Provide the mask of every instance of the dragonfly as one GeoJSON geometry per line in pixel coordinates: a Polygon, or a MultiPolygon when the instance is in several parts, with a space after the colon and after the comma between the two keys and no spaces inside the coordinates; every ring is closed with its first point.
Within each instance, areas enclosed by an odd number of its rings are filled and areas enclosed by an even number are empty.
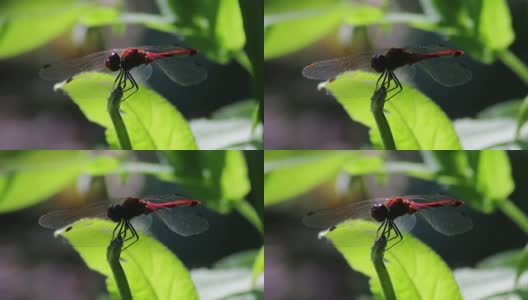
{"type": "Polygon", "coordinates": [[[391,99],[403,90],[403,86],[394,72],[400,69],[414,70],[408,67],[416,65],[423,69],[429,76],[442,85],[448,87],[456,86],[464,84],[471,80],[472,76],[472,72],[465,65],[458,61],[460,57],[464,55],[464,51],[459,49],[440,47],[392,48],[371,53],[355,55],[320,61],[311,64],[305,67],[302,72],[303,76],[310,79],[326,81],[327,80],[331,81],[345,73],[356,70],[366,70],[380,74],[376,83],[376,91],[383,86],[389,92],[394,92],[386,101],[391,99]]]}
{"type": "Polygon", "coordinates": [[[391,246],[392,247],[403,240],[403,236],[400,230],[398,223],[409,231],[416,225],[416,214],[424,219],[437,231],[448,236],[464,233],[472,229],[473,225],[472,220],[462,212],[459,208],[464,205],[464,201],[440,195],[409,195],[374,199],[356,202],[344,206],[308,212],[303,218],[303,223],[308,227],[333,230],[350,222],[357,219],[372,220],[380,223],[375,238],[385,236],[388,242],[396,240],[391,246]]]}
{"type": "Polygon", "coordinates": [[[57,230],[65,227],[67,231],[80,227],[88,225],[92,222],[94,218],[107,219],[117,223],[112,233],[112,240],[120,236],[124,242],[130,241],[126,248],[139,241],[139,235],[134,227],[134,223],[144,225],[148,227],[151,223],[150,215],[154,215],[163,221],[170,230],[182,236],[190,236],[200,234],[208,230],[209,224],[205,218],[199,213],[198,208],[202,204],[199,200],[191,199],[178,194],[173,194],[169,195],[137,198],[131,197],[109,201],[103,201],[90,204],[83,207],[72,208],[63,210],[54,211],[44,215],[39,218],[39,223],[42,227],[57,230]]]}
{"type": "Polygon", "coordinates": [[[119,72],[114,82],[113,88],[121,87],[124,93],[133,90],[123,101],[139,90],[139,86],[131,73],[132,70],[141,69],[141,77],[145,80],[149,78],[152,72],[152,63],[158,67],[174,82],[182,86],[188,86],[200,83],[207,78],[207,73],[206,69],[195,61],[195,57],[199,52],[197,49],[172,46],[142,46],[107,50],[94,53],[81,58],[44,65],[40,70],[39,74],[41,78],[54,81],[68,81],[78,74],[89,72],[104,71],[119,72]]]}

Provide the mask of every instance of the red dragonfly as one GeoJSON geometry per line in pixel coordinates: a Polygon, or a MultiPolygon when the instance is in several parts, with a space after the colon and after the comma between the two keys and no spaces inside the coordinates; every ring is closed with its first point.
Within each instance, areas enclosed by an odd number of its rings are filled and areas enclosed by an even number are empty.
{"type": "Polygon", "coordinates": [[[415,214],[423,217],[436,231],[449,236],[463,233],[470,230],[473,224],[470,218],[457,208],[463,205],[464,201],[438,195],[405,196],[384,198],[380,198],[352,203],[343,207],[332,208],[308,213],[303,219],[304,224],[309,227],[333,230],[349,221],[356,219],[374,220],[381,223],[377,231],[376,237],[385,236],[389,242],[394,239],[399,239],[391,247],[404,239],[398,226],[403,227],[408,231],[412,229],[416,222],[415,214]]]}
{"type": "Polygon", "coordinates": [[[126,247],[128,247],[139,240],[139,236],[132,223],[140,221],[143,226],[148,227],[151,223],[151,214],[156,215],[166,224],[168,228],[182,236],[189,236],[202,233],[210,227],[207,220],[202,217],[197,210],[197,206],[201,205],[200,200],[189,199],[180,195],[167,195],[163,196],[136,198],[132,197],[116,200],[110,202],[106,201],[93,203],[83,207],[54,211],[40,217],[39,224],[45,228],[54,229],[60,229],[68,226],[67,231],[73,228],[84,226],[90,223],[92,218],[110,219],[112,221],[117,223],[112,234],[112,239],[120,237],[125,241],[134,240],[126,247]],[[82,219],[87,219],[80,222],[75,222],[82,219]]]}
{"type": "Polygon", "coordinates": [[[402,86],[394,71],[403,67],[416,65],[420,67],[436,81],[441,84],[448,87],[460,85],[467,83],[472,77],[472,73],[466,66],[455,60],[464,54],[463,50],[438,47],[418,47],[414,48],[391,48],[383,52],[385,54],[365,54],[349,56],[316,62],[307,66],[303,70],[303,75],[309,79],[322,80],[334,80],[337,76],[350,71],[361,69],[381,73],[376,83],[376,90],[383,86],[385,87],[388,93],[394,90],[398,90],[385,101],[387,101],[403,90],[402,86]]]}
{"type": "Polygon", "coordinates": [[[207,75],[207,71],[201,65],[197,64],[193,58],[198,53],[198,49],[172,46],[144,46],[142,47],[136,47],[108,50],[94,53],[78,59],[50,64],[43,66],[40,71],[40,76],[44,79],[56,81],[70,80],[74,76],[81,73],[88,72],[109,70],[113,72],[119,71],[114,83],[114,87],[119,86],[126,92],[133,89],[135,90],[127,96],[127,99],[140,88],[130,71],[141,66],[143,79],[148,79],[152,72],[151,63],[156,65],[173,81],[183,86],[196,84],[206,79],[207,75]],[[127,89],[127,82],[131,83],[127,89]]]}

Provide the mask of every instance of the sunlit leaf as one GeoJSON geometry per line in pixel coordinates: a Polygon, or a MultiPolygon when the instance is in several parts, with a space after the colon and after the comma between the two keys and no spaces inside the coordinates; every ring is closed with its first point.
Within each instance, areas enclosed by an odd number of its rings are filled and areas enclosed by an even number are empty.
{"type": "MultiPolygon", "coordinates": [[[[140,242],[134,244],[121,253],[121,264],[124,270],[134,299],[199,299],[195,287],[188,271],[179,259],[163,245],[152,237],[140,232],[140,242]]],[[[108,221],[96,219],[87,226],[73,227],[70,231],[58,230],[56,234],[65,237],[80,255],[89,267],[106,277],[106,283],[109,294],[118,294],[116,283],[106,258],[106,248],[110,241],[111,234],[116,224],[108,221]],[[105,245],[104,237],[108,241],[105,245]]]]}
{"type": "MultiPolygon", "coordinates": [[[[451,272],[445,262],[427,246],[410,235],[404,233],[403,241],[391,248],[384,254],[384,261],[389,273],[397,299],[462,299],[459,289],[451,272]]],[[[371,290],[376,297],[382,296],[381,286],[370,257],[370,249],[374,242],[378,225],[371,222],[361,221],[353,221],[323,235],[330,240],[347,261],[351,268],[369,277],[371,290]]]]}
{"type": "MultiPolygon", "coordinates": [[[[385,115],[391,128],[397,150],[410,150],[431,149],[435,150],[448,149],[462,149],[455,131],[445,113],[431,100],[417,90],[403,83],[403,91],[385,104],[385,115]]],[[[364,72],[354,72],[339,77],[335,80],[326,84],[325,87],[343,106],[352,119],[370,128],[370,138],[376,148],[382,148],[381,138],[371,111],[371,98],[374,92],[378,75],[364,72]]]]}
{"type": "MultiPolygon", "coordinates": [[[[139,91],[121,104],[122,115],[134,150],[147,149],[178,149],[187,150],[198,149],[194,137],[186,121],[178,110],[157,93],[145,86],[141,85],[139,91]]],[[[71,82],[60,85],[59,88],[65,91],[80,108],[88,119],[106,128],[107,143],[114,147],[118,144],[116,134],[107,110],[107,99],[111,91],[115,77],[107,74],[89,73],[74,78],[71,82]]]]}
{"type": "Polygon", "coordinates": [[[91,161],[90,154],[84,151],[60,151],[35,151],[15,152],[8,156],[4,156],[0,162],[0,170],[2,170],[0,176],[0,211],[5,212],[17,210],[35,204],[60,191],[74,182],[85,166],[91,161]]]}
{"type": "Polygon", "coordinates": [[[265,151],[264,182],[264,205],[270,205],[275,204],[288,199],[292,197],[300,195],[319,185],[337,175],[346,161],[354,157],[353,152],[339,151],[265,151]]]}

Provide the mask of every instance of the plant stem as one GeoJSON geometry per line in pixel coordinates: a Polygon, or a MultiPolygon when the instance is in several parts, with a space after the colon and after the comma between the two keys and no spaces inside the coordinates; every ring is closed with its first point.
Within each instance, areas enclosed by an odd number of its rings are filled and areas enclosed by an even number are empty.
{"type": "Polygon", "coordinates": [[[371,249],[371,259],[374,265],[377,274],[380,281],[384,296],[386,300],[395,300],[396,298],[394,290],[392,284],[391,279],[386,268],[384,264],[383,259],[384,254],[387,243],[386,237],[383,235],[377,239],[371,249]]]}
{"type": "Polygon", "coordinates": [[[528,84],[528,68],[515,54],[508,50],[503,50],[505,51],[499,52],[498,56],[504,64],[510,68],[513,72],[522,79],[527,86],[528,84]]]}
{"type": "Polygon", "coordinates": [[[113,90],[110,95],[107,102],[107,110],[109,114],[116,132],[121,149],[126,150],[132,150],[131,143],[124,123],[119,111],[120,107],[120,104],[123,94],[122,88],[119,86],[113,90]]]}
{"type": "Polygon", "coordinates": [[[525,234],[528,234],[528,216],[521,210],[512,202],[508,199],[502,203],[500,207],[501,211],[506,215],[515,223],[521,228],[525,234]]]}
{"type": "Polygon", "coordinates": [[[119,261],[122,247],[123,243],[121,236],[116,237],[118,238],[113,239],[107,249],[107,260],[109,264],[115,279],[122,300],[132,300],[132,296],[130,290],[126,276],[122,267],[119,261]]]}
{"type": "Polygon", "coordinates": [[[371,111],[373,115],[375,120],[383,142],[385,150],[396,150],[395,144],[389,124],[383,112],[384,105],[387,93],[386,89],[383,85],[382,87],[376,90],[373,95],[371,99],[371,111]]]}

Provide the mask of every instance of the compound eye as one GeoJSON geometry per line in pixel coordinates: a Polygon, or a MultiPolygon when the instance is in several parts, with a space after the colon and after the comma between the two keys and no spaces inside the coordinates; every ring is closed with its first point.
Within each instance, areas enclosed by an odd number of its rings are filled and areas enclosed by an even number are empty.
{"type": "Polygon", "coordinates": [[[120,56],[115,52],[108,56],[105,61],[105,65],[108,69],[112,71],[116,71],[120,69],[121,65],[121,63],[120,56]]]}
{"type": "Polygon", "coordinates": [[[386,206],[382,204],[376,204],[372,206],[371,211],[371,217],[377,221],[380,222],[385,220],[388,216],[388,211],[386,206]]]}

